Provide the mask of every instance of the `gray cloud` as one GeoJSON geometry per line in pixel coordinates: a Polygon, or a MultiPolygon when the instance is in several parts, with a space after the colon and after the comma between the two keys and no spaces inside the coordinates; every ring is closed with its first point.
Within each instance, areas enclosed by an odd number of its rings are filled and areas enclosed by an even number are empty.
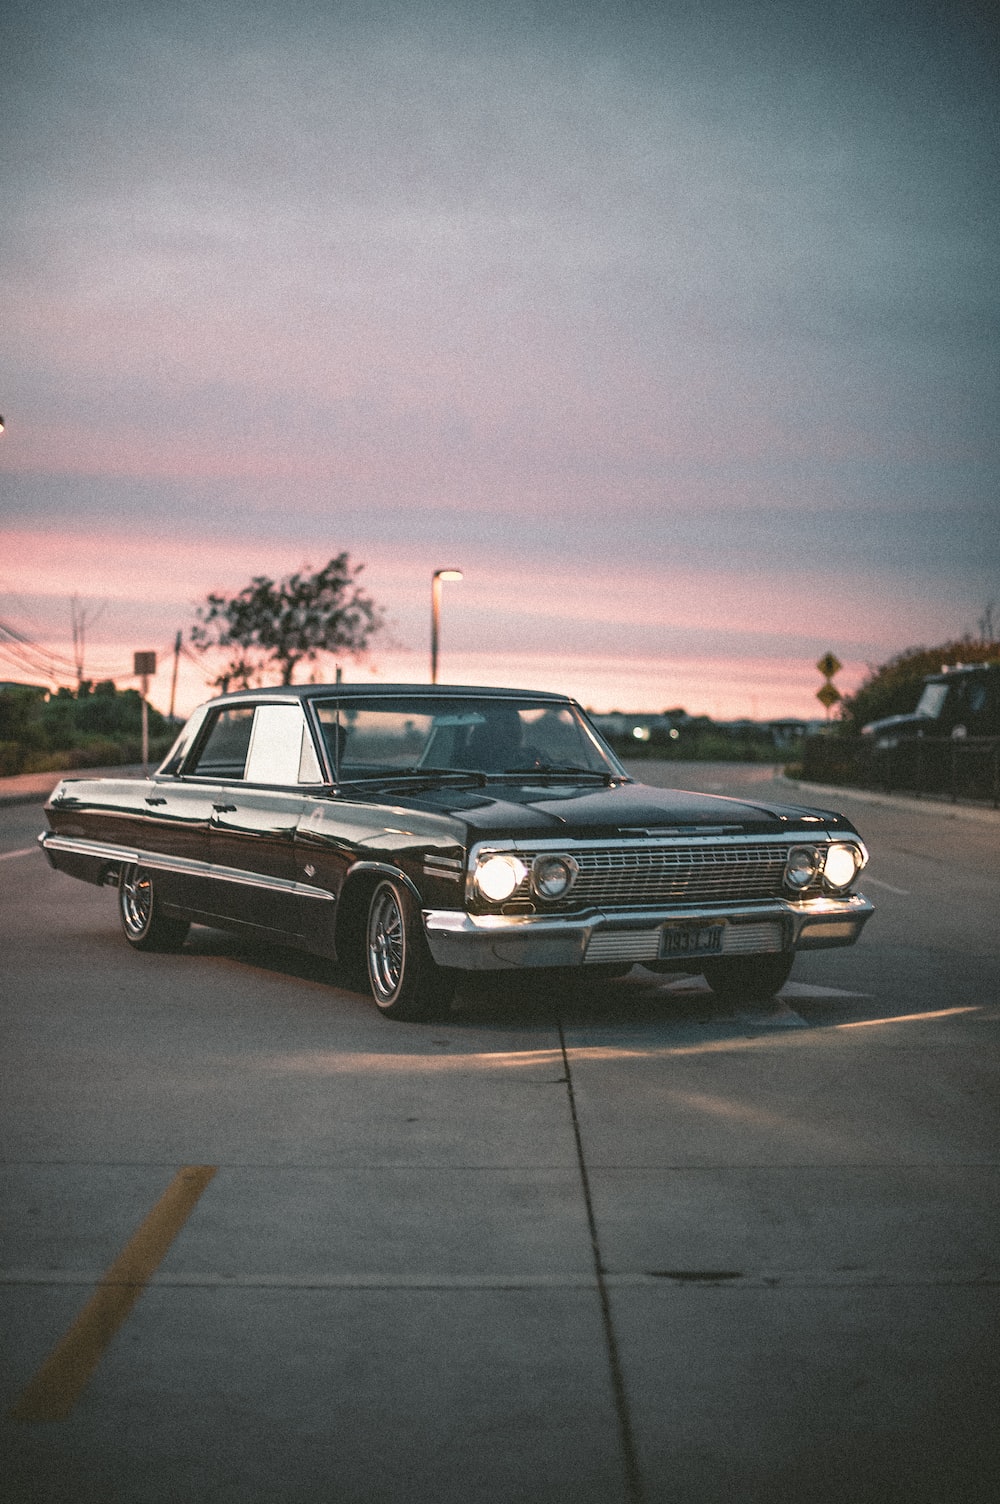
{"type": "Polygon", "coordinates": [[[741,3],[305,4],[65,4],[10,4],[0,120],[8,152],[0,266],[10,297],[2,517],[10,524],[113,526],[148,508],[166,534],[213,537],[241,523],[267,544],[328,537],[331,509],[345,544],[364,552],[432,549],[445,536],[487,573],[529,549],[565,569],[622,568],[738,569],[767,582],[821,565],[828,587],[859,572],[963,615],[996,593],[998,196],[996,103],[998,35],[990,10],[974,3],[741,3]],[[82,475],[114,460],[132,477],[82,475]],[[18,424],[38,436],[31,452],[17,448],[18,424]]]}

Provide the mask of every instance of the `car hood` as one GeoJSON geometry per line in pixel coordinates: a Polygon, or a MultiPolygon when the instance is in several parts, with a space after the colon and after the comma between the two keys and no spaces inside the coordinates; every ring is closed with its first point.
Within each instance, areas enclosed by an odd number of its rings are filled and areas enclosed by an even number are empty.
{"type": "Polygon", "coordinates": [[[481,839],[562,834],[593,839],[683,831],[694,828],[701,832],[775,833],[794,829],[814,830],[818,824],[852,830],[845,816],[767,801],[754,802],[681,790],[655,788],[637,783],[598,788],[555,784],[548,787],[521,785],[480,791],[441,789],[412,800],[413,804],[454,815],[467,825],[470,841],[481,839]]]}

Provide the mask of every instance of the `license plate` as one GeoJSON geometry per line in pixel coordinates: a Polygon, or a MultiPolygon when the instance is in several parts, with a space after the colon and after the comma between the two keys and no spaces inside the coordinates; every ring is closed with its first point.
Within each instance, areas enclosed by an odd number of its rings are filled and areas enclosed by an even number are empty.
{"type": "Polygon", "coordinates": [[[667,925],[661,930],[660,959],[694,956],[707,956],[719,954],[722,948],[723,924],[703,925],[667,925]]]}

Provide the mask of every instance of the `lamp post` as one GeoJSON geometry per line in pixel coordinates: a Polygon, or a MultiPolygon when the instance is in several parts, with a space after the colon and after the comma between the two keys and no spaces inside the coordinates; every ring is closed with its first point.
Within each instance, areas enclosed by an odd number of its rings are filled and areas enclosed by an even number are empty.
{"type": "Polygon", "coordinates": [[[432,578],[431,658],[431,684],[437,684],[438,649],[441,594],[442,581],[460,581],[463,577],[462,571],[452,568],[436,570],[432,578]]]}

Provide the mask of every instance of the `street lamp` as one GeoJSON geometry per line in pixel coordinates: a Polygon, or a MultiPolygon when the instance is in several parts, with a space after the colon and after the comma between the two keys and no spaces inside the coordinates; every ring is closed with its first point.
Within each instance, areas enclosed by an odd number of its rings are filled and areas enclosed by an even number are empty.
{"type": "Polygon", "coordinates": [[[431,662],[431,684],[437,684],[438,647],[441,594],[441,585],[443,581],[460,581],[463,577],[462,571],[452,568],[436,570],[432,578],[431,662]]]}

